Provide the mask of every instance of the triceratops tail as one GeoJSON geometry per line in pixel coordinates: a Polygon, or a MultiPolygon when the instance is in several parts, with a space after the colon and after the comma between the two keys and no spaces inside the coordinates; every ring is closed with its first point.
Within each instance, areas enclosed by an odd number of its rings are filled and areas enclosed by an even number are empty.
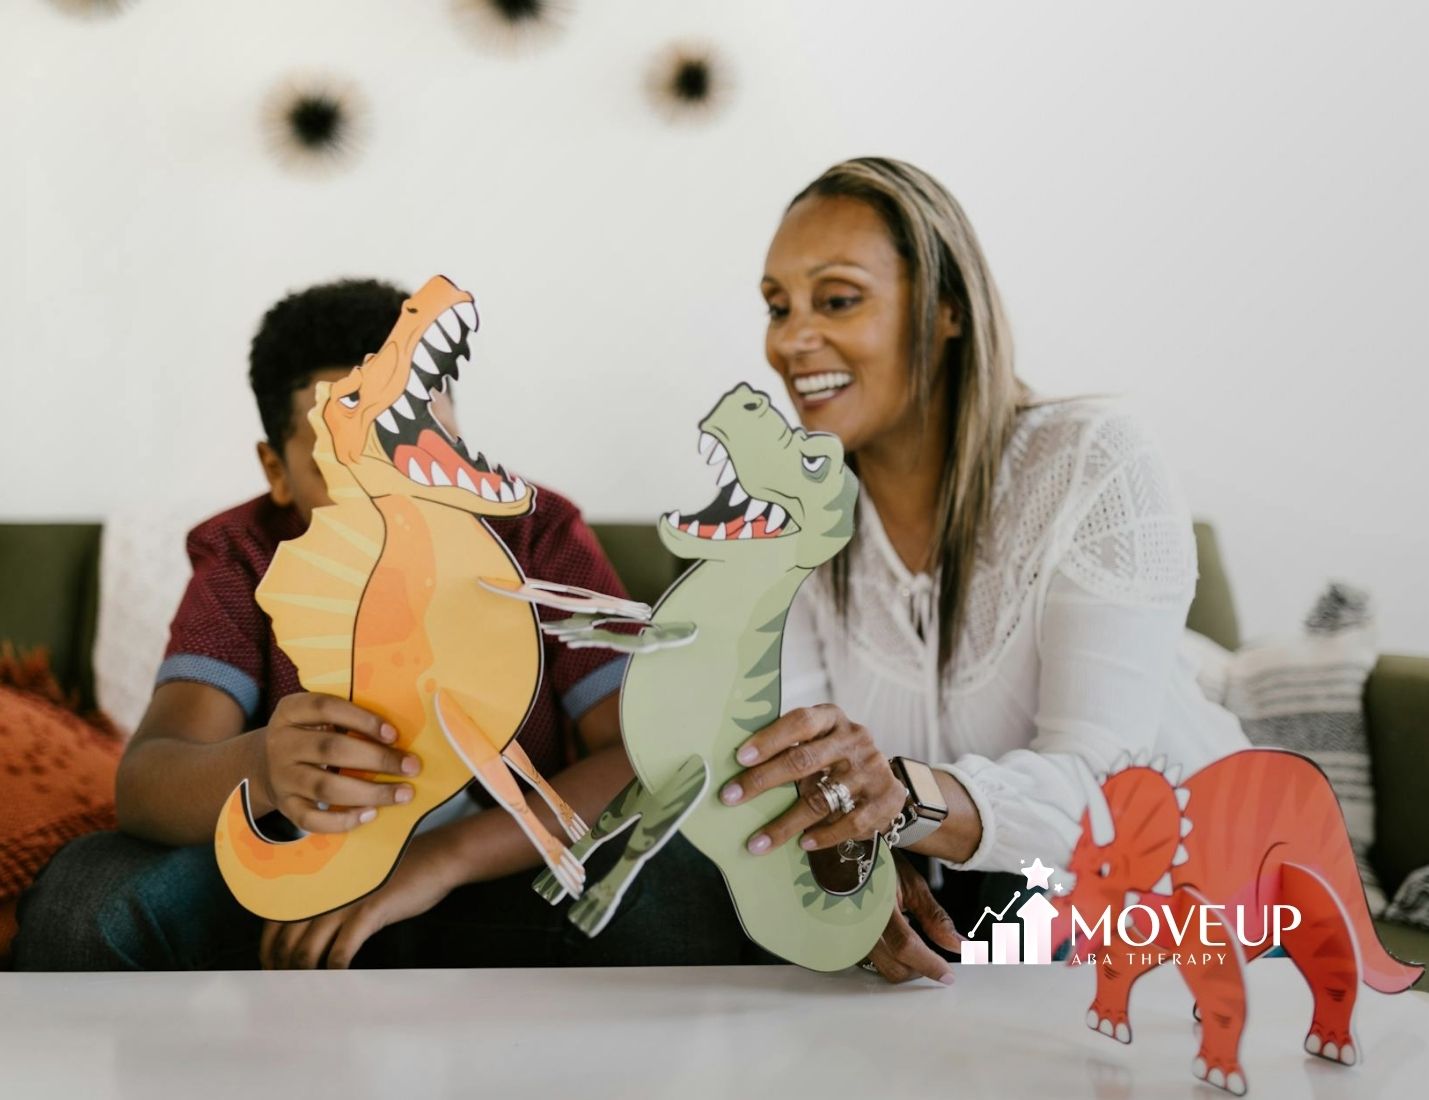
{"type": "Polygon", "coordinates": [[[1319,869],[1288,861],[1281,869],[1282,894],[1285,900],[1299,909],[1302,921],[1310,921],[1325,915],[1322,911],[1327,907],[1338,908],[1340,920],[1349,925],[1357,945],[1362,979],[1369,987],[1383,993],[1398,993],[1414,985],[1423,974],[1423,967],[1402,962],[1390,955],[1381,942],[1367,903],[1348,839],[1344,836],[1334,858],[1325,861],[1319,869]]]}
{"type": "Polygon", "coordinates": [[[1404,963],[1391,956],[1381,943],[1365,895],[1358,863],[1334,788],[1319,764],[1307,757],[1282,750],[1257,749],[1234,754],[1211,768],[1240,759],[1267,772],[1272,768],[1278,781],[1284,781],[1290,796],[1283,803],[1302,825],[1298,845],[1285,857],[1287,866],[1298,863],[1322,881],[1354,932],[1360,956],[1363,982],[1379,992],[1392,993],[1409,988],[1423,975],[1423,967],[1404,963]]]}
{"type": "Polygon", "coordinates": [[[1424,966],[1402,962],[1391,955],[1379,940],[1371,924],[1367,935],[1362,935],[1360,942],[1365,983],[1377,991],[1383,993],[1397,993],[1412,987],[1424,975],[1424,966]]]}
{"type": "MultiPolygon", "coordinates": [[[[376,887],[354,881],[338,867],[329,867],[343,850],[351,834],[308,834],[294,841],[276,842],[264,837],[254,823],[247,779],[234,788],[221,810],[215,830],[215,853],[221,874],[237,900],[248,910],[268,920],[287,921],[306,919],[346,904],[376,887]]],[[[362,877],[370,877],[370,869],[362,869],[360,860],[353,869],[362,877]]]]}
{"type": "Polygon", "coordinates": [[[1382,993],[1397,993],[1412,987],[1424,974],[1424,966],[1402,962],[1392,956],[1382,944],[1358,880],[1342,895],[1344,907],[1359,947],[1363,981],[1371,988],[1382,993]]]}

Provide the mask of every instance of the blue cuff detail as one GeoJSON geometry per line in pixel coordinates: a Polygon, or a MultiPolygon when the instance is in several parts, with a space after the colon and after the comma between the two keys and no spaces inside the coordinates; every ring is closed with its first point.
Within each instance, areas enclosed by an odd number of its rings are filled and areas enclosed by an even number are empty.
{"type": "Polygon", "coordinates": [[[173,681],[185,681],[201,683],[214,687],[230,695],[241,708],[246,719],[251,719],[258,708],[260,696],[259,686],[253,678],[236,667],[214,658],[191,654],[175,654],[165,659],[160,666],[155,681],[156,686],[173,681]]]}
{"type": "Polygon", "coordinates": [[[577,720],[594,705],[619,689],[629,661],[629,656],[618,656],[585,676],[563,695],[561,702],[564,709],[572,720],[577,720]]]}

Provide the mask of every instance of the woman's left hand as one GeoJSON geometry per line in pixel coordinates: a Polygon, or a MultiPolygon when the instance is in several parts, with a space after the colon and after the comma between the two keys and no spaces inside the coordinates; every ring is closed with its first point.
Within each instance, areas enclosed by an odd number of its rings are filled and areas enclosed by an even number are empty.
{"type": "Polygon", "coordinates": [[[846,840],[867,839],[887,829],[906,804],[907,790],[895,777],[886,758],[876,747],[868,729],[850,720],[838,706],[825,704],[790,711],[749,739],[736,753],[736,760],[749,766],[722,789],[719,796],[725,805],[738,805],[766,791],[792,782],[798,785],[801,797],[790,809],[747,840],[748,850],[756,854],[768,853],[802,832],[801,848],[808,850],[832,848],[846,840]],[[816,780],[827,773],[829,783],[846,785],[855,808],[847,814],[832,813],[816,780]]]}

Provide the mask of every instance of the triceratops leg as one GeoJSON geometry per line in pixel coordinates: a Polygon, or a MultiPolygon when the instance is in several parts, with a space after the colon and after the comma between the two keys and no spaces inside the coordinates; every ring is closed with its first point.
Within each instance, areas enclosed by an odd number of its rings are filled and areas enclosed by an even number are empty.
{"type": "Polygon", "coordinates": [[[701,756],[693,755],[686,759],[668,781],[657,789],[643,792],[639,802],[640,818],[621,858],[606,876],[587,890],[581,900],[571,907],[568,919],[592,938],[603,930],[616,911],[623,894],[645,863],[659,851],[698,804],[709,784],[709,769],[701,756]]]}
{"type": "Polygon", "coordinates": [[[1245,958],[1234,931],[1218,908],[1195,909],[1209,904],[1207,899],[1192,887],[1182,887],[1175,890],[1168,904],[1168,920],[1199,933],[1203,913],[1209,943],[1198,944],[1193,936],[1183,946],[1194,949],[1198,947],[1212,960],[1203,965],[1179,967],[1179,971],[1191,991],[1201,1018],[1201,1046],[1192,1064],[1193,1074],[1199,1079],[1237,1095],[1244,1095],[1247,1087],[1244,1069],[1239,1061],[1239,1045],[1246,1019],[1246,998],[1244,980],[1245,958]]]}
{"type": "Polygon", "coordinates": [[[503,751],[502,755],[513,770],[534,788],[555,815],[571,841],[580,840],[588,831],[587,825],[538,770],[516,740],[512,740],[503,751]]]}
{"type": "Polygon", "coordinates": [[[1096,996],[1086,1016],[1087,1026],[1124,1043],[1130,1043],[1132,1038],[1129,1016],[1129,998],[1132,986],[1139,978],[1160,964],[1160,949],[1153,945],[1139,948],[1114,937],[1098,966],[1096,996]]]}
{"type": "MultiPolygon", "coordinates": [[[[602,812],[593,828],[570,848],[571,855],[584,864],[593,852],[606,842],[634,825],[640,818],[640,800],[645,790],[637,777],[618,793],[602,812]]],[[[558,904],[566,895],[566,889],[548,868],[541,873],[533,883],[533,889],[551,904],[558,904]]]]}
{"type": "Polygon", "coordinates": [[[1358,1060],[1358,1045],[1352,1033],[1353,1015],[1361,979],[1361,970],[1350,920],[1332,887],[1313,869],[1288,862],[1281,867],[1281,889],[1284,902],[1297,908],[1302,922],[1282,934],[1282,945],[1312,990],[1314,1001],[1312,1020],[1304,1045],[1309,1053],[1350,1066],[1358,1060]]]}

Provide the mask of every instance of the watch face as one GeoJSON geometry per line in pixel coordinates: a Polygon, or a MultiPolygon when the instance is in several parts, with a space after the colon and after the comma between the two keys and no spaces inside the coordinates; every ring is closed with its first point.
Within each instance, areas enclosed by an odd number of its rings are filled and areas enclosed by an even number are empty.
{"type": "Polygon", "coordinates": [[[931,768],[917,761],[902,760],[903,772],[914,802],[920,809],[925,808],[946,813],[946,800],[931,768]]]}

